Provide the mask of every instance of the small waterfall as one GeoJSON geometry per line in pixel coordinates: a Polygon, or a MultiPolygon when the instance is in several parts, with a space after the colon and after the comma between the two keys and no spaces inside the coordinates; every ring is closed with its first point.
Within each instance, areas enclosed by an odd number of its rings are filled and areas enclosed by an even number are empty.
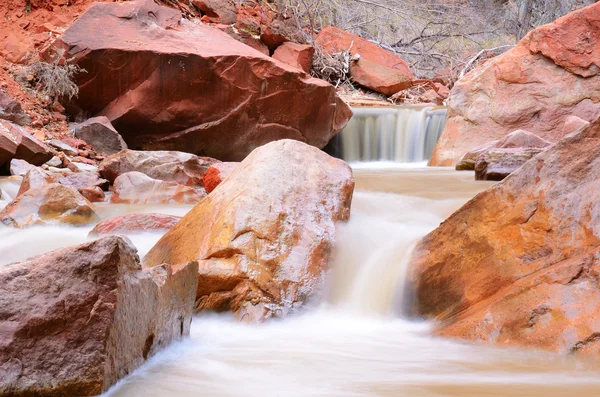
{"type": "Polygon", "coordinates": [[[446,108],[442,107],[357,107],[352,109],[355,114],[348,124],[332,141],[328,147],[328,151],[333,155],[349,162],[388,161],[401,163],[414,162],[422,162],[428,160],[445,125],[447,114],[446,108]]]}

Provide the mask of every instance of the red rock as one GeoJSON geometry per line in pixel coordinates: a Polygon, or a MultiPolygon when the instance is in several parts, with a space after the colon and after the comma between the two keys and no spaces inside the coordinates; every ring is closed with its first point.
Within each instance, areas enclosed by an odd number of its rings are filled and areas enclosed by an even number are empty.
{"type": "Polygon", "coordinates": [[[239,164],[240,163],[234,162],[225,162],[221,163],[218,163],[211,165],[203,176],[203,184],[205,188],[207,193],[211,192],[226,178],[232,173],[239,164]]]}
{"type": "Polygon", "coordinates": [[[58,183],[64,186],[71,186],[77,189],[81,189],[89,187],[97,187],[101,189],[108,189],[109,184],[107,180],[100,178],[97,173],[89,172],[52,173],[44,170],[38,167],[32,167],[25,175],[22,182],[17,196],[18,196],[33,188],[37,188],[52,183],[58,183]]]}
{"type": "Polygon", "coordinates": [[[133,171],[125,173],[116,178],[113,187],[114,192],[110,199],[110,203],[141,204],[195,204],[205,197],[207,192],[202,188],[195,188],[176,183],[178,182],[157,180],[150,177],[142,173],[133,171]]]}
{"type": "Polygon", "coordinates": [[[181,217],[163,214],[151,213],[140,213],[136,214],[130,214],[109,219],[98,223],[90,233],[91,236],[100,236],[112,234],[127,234],[145,232],[166,232],[176,225],[181,219],[181,217]]]}
{"type": "Polygon", "coordinates": [[[399,71],[403,75],[412,79],[414,75],[404,60],[392,52],[388,51],[365,39],[340,29],[333,27],[325,27],[319,34],[314,43],[323,51],[329,54],[349,50],[351,55],[359,54],[361,59],[381,66],[399,71]]]}
{"type": "Polygon", "coordinates": [[[600,183],[600,120],[596,120],[588,127],[565,138],[525,164],[501,183],[476,196],[421,241],[415,249],[408,278],[414,292],[417,312],[429,318],[435,318],[439,325],[437,331],[440,335],[499,345],[537,348],[566,353],[575,352],[597,354],[600,329],[600,295],[598,291],[600,232],[600,215],[597,189],[600,183]]]}
{"type": "Polygon", "coordinates": [[[48,146],[41,142],[28,132],[22,127],[8,121],[0,120],[0,131],[4,131],[4,136],[11,135],[17,144],[17,148],[14,154],[14,158],[25,160],[31,164],[36,165],[42,165],[53,157],[53,153],[48,146]]]}
{"type": "Polygon", "coordinates": [[[15,156],[18,146],[18,142],[17,138],[10,129],[6,128],[0,123],[0,166],[9,162],[15,156]]]}
{"type": "Polygon", "coordinates": [[[0,268],[0,317],[2,321],[2,334],[0,340],[0,389],[5,396],[93,396],[105,392],[120,379],[127,375],[168,344],[189,334],[196,284],[197,263],[193,263],[178,267],[164,265],[151,269],[142,269],[135,249],[128,239],[118,236],[110,236],[95,241],[45,254],[0,268]]]}
{"type": "Polygon", "coordinates": [[[17,197],[29,190],[39,188],[43,186],[48,184],[53,183],[53,177],[49,173],[38,167],[33,167],[26,173],[21,184],[18,192],[17,197]]]}
{"type": "Polygon", "coordinates": [[[437,93],[440,97],[444,100],[448,98],[450,94],[450,90],[447,86],[440,83],[434,82],[434,86],[437,93]]]}
{"type": "Polygon", "coordinates": [[[78,191],[84,198],[93,203],[96,202],[104,202],[105,196],[104,191],[100,187],[96,186],[88,186],[83,188],[79,188],[78,191]]]}
{"type": "Polygon", "coordinates": [[[312,67],[314,53],[314,49],[311,45],[299,44],[291,42],[286,42],[279,46],[275,51],[273,55],[273,58],[310,74],[312,67]]]}
{"type": "Polygon", "coordinates": [[[39,187],[30,189],[8,204],[0,213],[0,221],[5,225],[19,228],[33,225],[48,224],[61,224],[80,225],[90,223],[97,219],[97,215],[89,201],[79,194],[75,188],[54,183],[43,185],[39,187]]]}
{"type": "Polygon", "coordinates": [[[595,47],[600,27],[600,3],[574,12],[550,24],[536,29],[519,42],[516,47],[494,58],[469,73],[454,85],[448,100],[449,110],[449,119],[430,161],[430,165],[454,165],[463,154],[487,142],[499,139],[511,132],[520,129],[527,130],[551,142],[556,142],[573,131],[566,121],[568,117],[574,116],[588,122],[600,117],[600,77],[597,73],[596,59],[599,55],[585,52],[595,47]],[[582,29],[586,31],[586,36],[581,35],[582,29]]]}
{"type": "Polygon", "coordinates": [[[372,62],[362,57],[356,61],[352,61],[350,67],[350,73],[352,80],[361,85],[374,91],[390,96],[400,91],[411,87],[413,79],[411,75],[407,75],[405,72],[372,62]]]}
{"type": "Polygon", "coordinates": [[[71,111],[82,109],[95,116],[102,115],[107,117],[131,148],[149,150],[180,150],[226,160],[242,160],[252,149],[271,141],[284,138],[297,139],[322,148],[349,120],[352,111],[336,94],[334,87],[260,53],[236,41],[219,30],[203,24],[195,24],[182,18],[179,12],[147,0],[134,3],[97,3],[88,8],[54,44],[45,56],[51,58],[52,52],[68,49],[64,56],[91,73],[78,74],[79,95],[70,105],[71,111]],[[113,67],[116,58],[123,61],[117,69],[113,67]]]}
{"type": "Polygon", "coordinates": [[[212,18],[217,18],[220,23],[228,25],[236,23],[237,13],[234,2],[230,0],[192,0],[192,4],[205,14],[212,18]]]}
{"type": "Polygon", "coordinates": [[[200,157],[187,153],[171,151],[141,151],[125,150],[114,155],[108,157],[99,165],[99,171],[103,177],[113,183],[118,176],[133,171],[140,172],[154,179],[168,181],[173,181],[183,185],[200,187],[203,186],[203,175],[209,167],[220,162],[212,158],[200,157]]]}
{"type": "Polygon", "coordinates": [[[62,152],[63,152],[69,156],[77,156],[78,154],[78,150],[72,147],[66,143],[61,140],[57,139],[52,139],[46,143],[48,144],[48,145],[62,152]]]}
{"type": "Polygon", "coordinates": [[[73,126],[72,129],[75,136],[76,137],[84,141],[94,148],[98,152],[110,155],[117,153],[123,149],[127,149],[127,145],[119,133],[114,128],[107,117],[101,116],[91,118],[82,123],[73,126]]]}
{"type": "Polygon", "coordinates": [[[144,260],[146,264],[152,266],[162,263],[186,263],[189,257],[200,261],[199,284],[196,306],[198,310],[232,310],[241,321],[256,321],[273,316],[283,316],[297,309],[308,297],[320,294],[330,262],[337,222],[348,220],[354,183],[351,170],[345,162],[334,158],[315,148],[294,140],[280,140],[261,147],[252,152],[221,185],[197,205],[154,246],[144,260]]]}
{"type": "Polygon", "coordinates": [[[0,119],[2,119],[10,121],[20,125],[26,125],[32,123],[29,117],[23,110],[20,103],[11,97],[6,93],[0,89],[0,119]]]}
{"type": "Polygon", "coordinates": [[[291,19],[285,20],[281,20],[277,19],[272,21],[262,28],[260,37],[261,41],[267,45],[271,51],[273,51],[285,42],[294,41],[298,40],[298,29],[295,23],[291,19]]]}
{"type": "Polygon", "coordinates": [[[509,134],[502,139],[490,142],[475,148],[464,155],[459,161],[456,166],[456,170],[474,170],[477,159],[482,155],[491,150],[498,149],[531,148],[543,149],[552,145],[552,143],[533,134],[527,131],[517,130],[509,134]]]}

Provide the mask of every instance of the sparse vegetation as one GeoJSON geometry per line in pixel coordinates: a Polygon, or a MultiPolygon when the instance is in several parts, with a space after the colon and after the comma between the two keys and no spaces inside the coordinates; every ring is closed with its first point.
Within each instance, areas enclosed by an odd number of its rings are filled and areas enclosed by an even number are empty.
{"type": "Polygon", "coordinates": [[[32,63],[26,68],[25,73],[32,78],[31,82],[37,91],[46,95],[54,99],[63,98],[71,99],[78,96],[79,90],[78,85],[74,82],[74,78],[77,73],[85,72],[86,71],[74,64],[69,64],[65,61],[63,65],[59,64],[60,57],[57,61],[50,63],[38,60],[32,63]]]}

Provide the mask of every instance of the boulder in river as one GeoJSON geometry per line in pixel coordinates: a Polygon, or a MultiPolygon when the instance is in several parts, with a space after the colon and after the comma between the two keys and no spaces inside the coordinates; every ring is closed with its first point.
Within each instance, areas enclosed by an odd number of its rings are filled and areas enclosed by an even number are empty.
{"type": "Polygon", "coordinates": [[[142,173],[154,179],[166,181],[173,181],[183,185],[200,187],[203,186],[203,175],[209,167],[219,161],[211,158],[201,157],[188,153],[173,151],[146,151],[124,150],[120,152],[108,157],[100,164],[99,169],[100,174],[112,183],[122,174],[134,171],[142,173]]]}
{"type": "Polygon", "coordinates": [[[119,176],[115,181],[113,187],[114,192],[110,199],[110,203],[133,204],[196,204],[206,196],[206,191],[202,188],[196,188],[184,185],[171,181],[165,181],[154,179],[140,172],[129,172],[119,176]]]}
{"type": "Polygon", "coordinates": [[[229,161],[239,161],[257,147],[274,140],[285,138],[295,139],[323,148],[333,136],[345,126],[352,114],[350,109],[336,94],[335,88],[328,83],[271,58],[237,41],[219,29],[185,20],[179,11],[159,5],[151,0],[141,0],[136,2],[115,3],[99,2],[92,5],[59,37],[45,56],[51,58],[62,55],[88,72],[78,74],[79,95],[66,107],[72,111],[83,110],[94,116],[106,116],[131,148],[147,150],[179,150],[229,161]]]}
{"type": "Polygon", "coordinates": [[[153,266],[163,263],[182,263],[197,259],[200,265],[197,309],[232,310],[240,320],[256,321],[273,316],[283,316],[299,307],[310,297],[320,292],[331,260],[331,253],[335,238],[336,223],[346,221],[349,216],[354,183],[351,169],[346,163],[304,143],[292,140],[280,140],[263,146],[252,152],[219,187],[198,204],[153,247],[144,260],[147,265],[153,266]]]}
{"type": "Polygon", "coordinates": [[[27,190],[6,206],[0,213],[0,220],[5,226],[22,227],[45,224],[60,224],[79,225],[91,223],[98,218],[94,210],[92,204],[81,195],[75,188],[55,183],[51,183],[27,190]]]}
{"type": "Polygon", "coordinates": [[[537,148],[511,148],[507,149],[495,149],[489,150],[482,154],[478,157],[474,167],[476,180],[487,180],[498,181],[502,180],[515,171],[532,158],[546,149],[537,148]]]}
{"type": "Polygon", "coordinates": [[[0,267],[0,392],[2,396],[91,396],[100,394],[141,365],[150,357],[173,341],[189,334],[196,284],[197,263],[193,262],[178,267],[163,265],[150,269],[142,269],[135,249],[126,237],[110,236],[95,241],[45,254],[23,261],[0,267]]]}
{"type": "Polygon", "coordinates": [[[153,213],[137,213],[135,214],[129,214],[108,219],[97,224],[90,233],[91,236],[100,236],[112,234],[125,234],[145,232],[166,232],[176,225],[175,224],[181,220],[181,217],[172,215],[153,213]]]}
{"type": "Polygon", "coordinates": [[[542,26],[532,31],[512,49],[488,61],[482,66],[472,71],[454,85],[448,101],[449,119],[432,155],[430,165],[454,165],[464,153],[493,140],[497,140],[518,129],[526,130],[554,143],[579,128],[567,120],[573,116],[589,122],[600,116],[600,76],[597,63],[600,39],[600,2],[573,12],[548,25],[542,26]]]}
{"type": "Polygon", "coordinates": [[[33,167],[24,175],[23,180],[18,193],[20,195],[33,188],[38,188],[44,185],[52,183],[58,183],[65,186],[71,186],[77,189],[81,189],[89,187],[97,187],[107,189],[108,187],[108,181],[99,177],[98,172],[75,172],[53,173],[45,170],[39,167],[33,167]]]}
{"type": "Polygon", "coordinates": [[[600,349],[600,296],[598,284],[600,277],[600,203],[597,196],[600,183],[600,118],[582,130],[570,135],[525,164],[502,182],[476,196],[420,242],[414,251],[409,278],[418,314],[438,320],[438,333],[445,336],[501,345],[532,347],[565,353],[574,352],[598,353],[600,349]]]}

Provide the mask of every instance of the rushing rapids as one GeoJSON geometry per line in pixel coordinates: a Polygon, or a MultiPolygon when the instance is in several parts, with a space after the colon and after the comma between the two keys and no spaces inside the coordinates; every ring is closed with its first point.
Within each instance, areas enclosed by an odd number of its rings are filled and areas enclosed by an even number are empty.
{"type": "Polygon", "coordinates": [[[410,106],[396,107],[357,107],[353,108],[354,115],[346,127],[335,137],[330,145],[330,150],[332,154],[348,162],[371,161],[385,161],[405,163],[414,162],[422,162],[428,160],[445,126],[447,112],[444,107],[410,106]]]}
{"type": "MultiPolygon", "coordinates": [[[[366,168],[355,170],[357,185],[350,222],[342,227],[338,243],[336,262],[329,278],[326,302],[314,302],[303,315],[259,325],[239,324],[227,315],[204,315],[195,317],[189,338],[168,348],[110,390],[106,396],[266,396],[456,396],[563,396],[573,393],[583,396],[595,396],[600,385],[597,375],[600,363],[573,357],[561,358],[546,353],[495,349],[431,337],[431,324],[403,319],[402,314],[402,283],[408,255],[418,239],[431,230],[457,208],[491,183],[472,181],[472,174],[441,169],[412,167],[380,170],[366,168]]],[[[35,227],[14,230],[0,226],[0,266],[40,253],[86,241],[90,227],[35,227]]],[[[133,212],[158,212],[184,215],[191,206],[140,206],[111,204],[97,206],[102,219],[133,212]]],[[[160,234],[148,233],[129,236],[143,256],[159,238],[160,234]]],[[[9,192],[14,189],[15,180],[2,179],[0,189],[9,192]]]]}

